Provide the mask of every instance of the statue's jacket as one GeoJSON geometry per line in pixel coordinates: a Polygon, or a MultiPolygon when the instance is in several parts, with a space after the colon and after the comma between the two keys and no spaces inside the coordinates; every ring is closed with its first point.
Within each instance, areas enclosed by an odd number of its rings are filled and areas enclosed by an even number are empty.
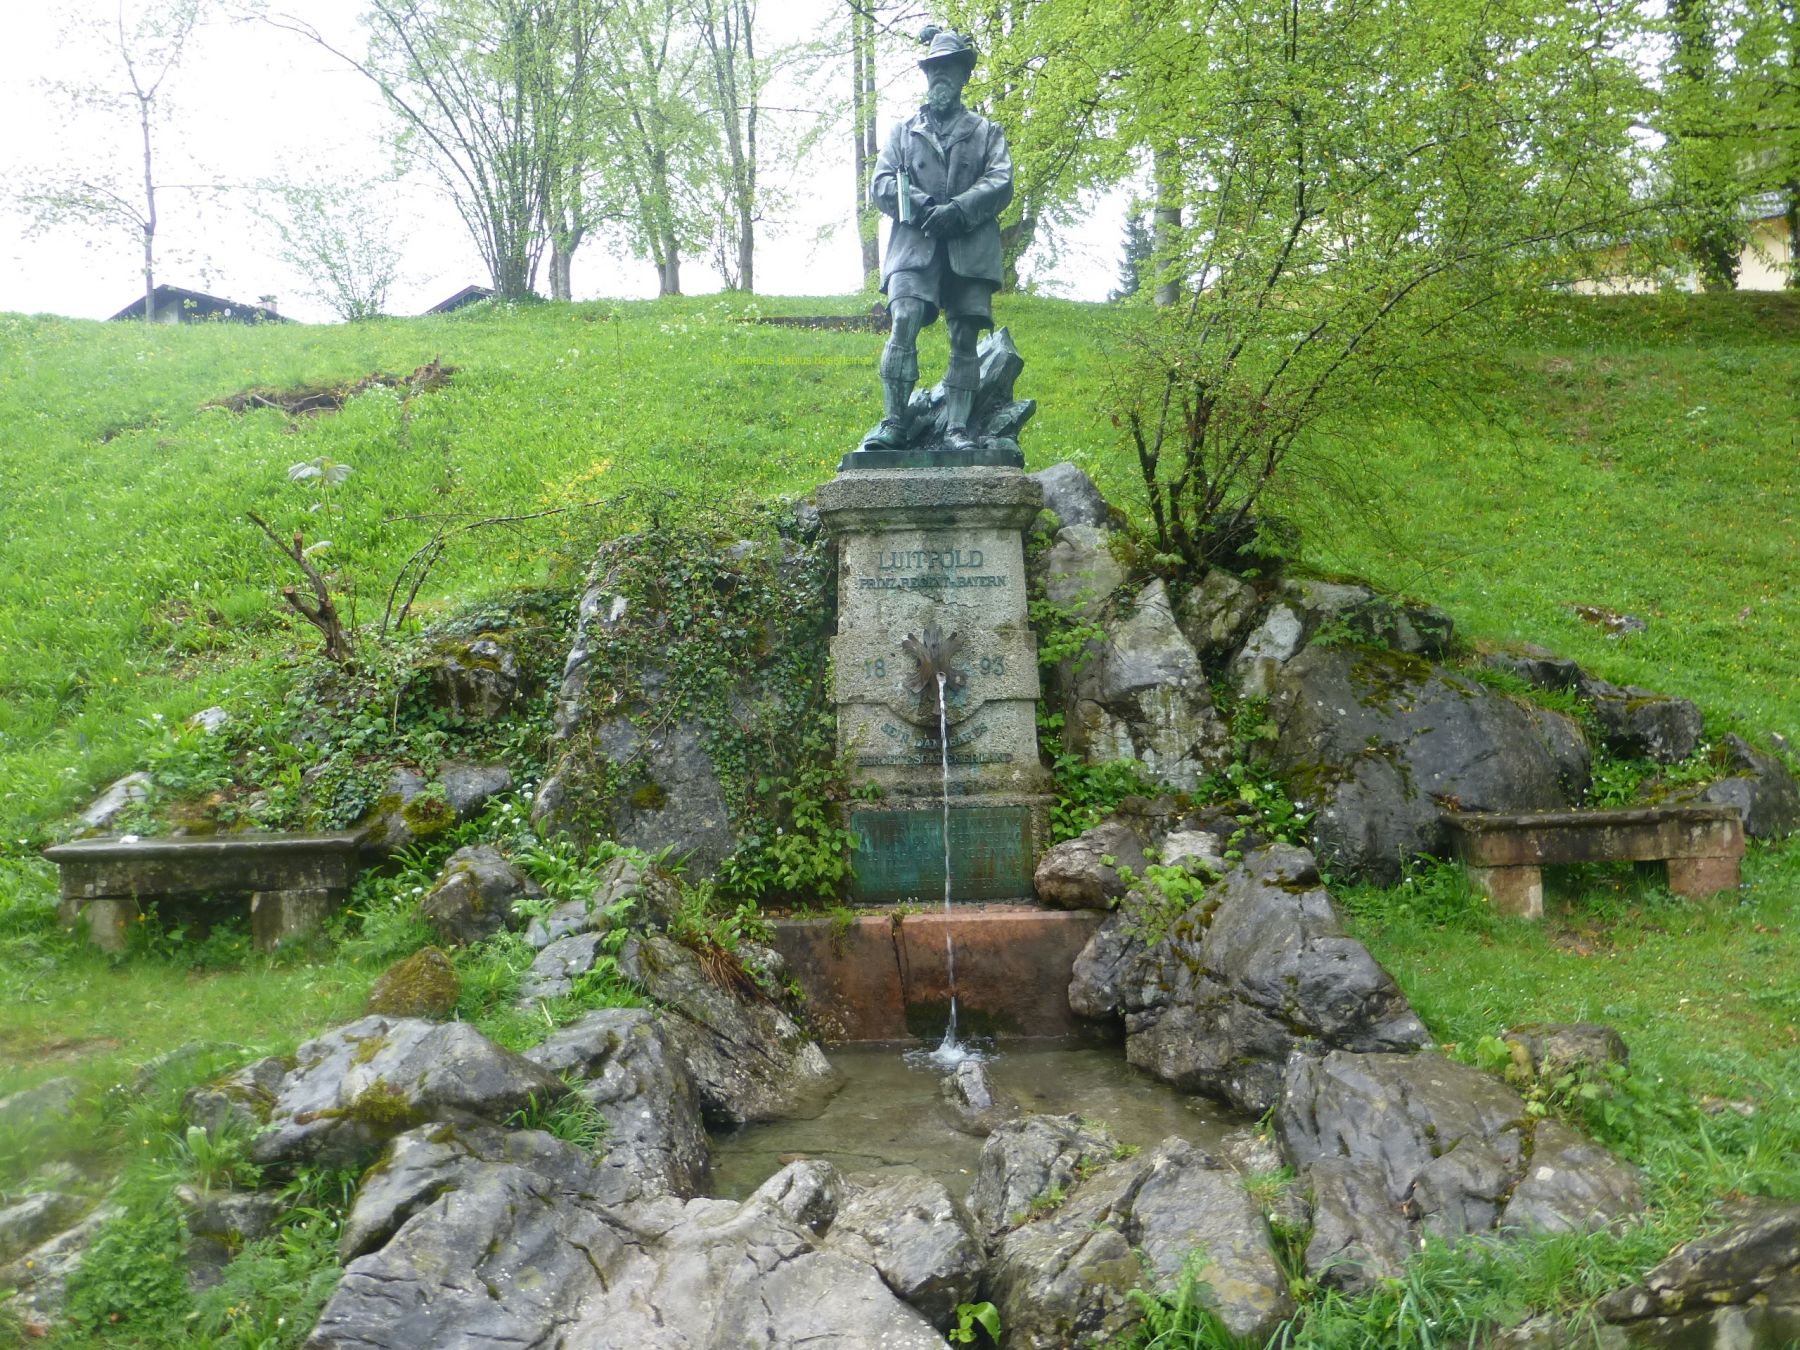
{"type": "Polygon", "coordinates": [[[895,220],[882,269],[883,291],[894,271],[925,270],[933,265],[938,241],[917,228],[929,205],[955,202],[967,223],[966,231],[947,238],[950,271],[961,277],[991,281],[998,288],[1003,278],[998,216],[1013,197],[1013,168],[1003,132],[992,122],[964,108],[943,138],[936,135],[924,110],[894,127],[878,156],[870,192],[876,207],[895,220]],[[908,173],[913,224],[898,221],[898,179],[900,170],[908,173]]]}

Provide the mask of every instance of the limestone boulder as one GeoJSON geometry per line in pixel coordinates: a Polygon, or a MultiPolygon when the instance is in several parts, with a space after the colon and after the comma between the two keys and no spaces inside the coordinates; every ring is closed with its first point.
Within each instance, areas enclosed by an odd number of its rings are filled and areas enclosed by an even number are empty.
{"type": "Polygon", "coordinates": [[[652,865],[641,866],[626,857],[617,857],[606,865],[590,898],[568,901],[531,920],[525,931],[526,940],[539,951],[560,938],[586,932],[607,932],[622,923],[637,927],[666,929],[680,903],[679,882],[668,870],[652,865]]]}
{"type": "Polygon", "coordinates": [[[1272,607],[1248,636],[1228,666],[1228,675],[1239,696],[1247,699],[1268,697],[1272,691],[1276,675],[1304,647],[1306,632],[1303,621],[1289,605],[1278,603],[1272,607]]]}
{"type": "Polygon", "coordinates": [[[511,772],[505,764],[457,761],[443,765],[437,775],[451,809],[459,822],[469,820],[482,813],[491,799],[510,790],[512,786],[511,772]]]}
{"type": "Polygon", "coordinates": [[[1642,1208],[1641,1181],[1636,1169],[1609,1151],[1555,1120],[1542,1120],[1534,1130],[1530,1159],[1501,1211],[1498,1226],[1503,1229],[1521,1229],[1545,1233],[1588,1232],[1642,1208]]]}
{"type": "Polygon", "coordinates": [[[5,1306],[32,1335],[47,1336],[65,1307],[69,1280],[81,1266],[91,1245],[107,1224],[126,1213],[123,1206],[109,1201],[98,1205],[72,1226],[63,1229],[0,1267],[0,1287],[13,1291],[5,1306]]]}
{"type": "Polygon", "coordinates": [[[1739,736],[1730,733],[1721,743],[1729,774],[1704,788],[1697,799],[1703,802],[1733,806],[1740,812],[1747,836],[1762,839],[1782,839],[1800,831],[1800,785],[1780,757],[1760,751],[1739,736]]]}
{"type": "Polygon", "coordinates": [[[529,1060],[574,1083],[574,1091],[596,1107],[608,1126],[602,1154],[606,1167],[622,1169],[641,1180],[645,1193],[660,1191],[684,1197],[698,1193],[705,1184],[709,1162],[708,1140],[701,1119],[699,1097],[686,1066],[679,1060],[660,1021],[649,1009],[621,1008],[591,1011],[525,1053],[529,1060]]]}
{"type": "Polygon", "coordinates": [[[521,693],[523,672],[512,642],[505,634],[484,633],[471,638],[448,640],[437,645],[427,665],[432,693],[436,703],[457,718],[478,722],[492,721],[510,710],[521,693]]]}
{"type": "Polygon", "coordinates": [[[818,1045],[774,1001],[742,989],[723,990],[707,976],[696,954],[665,935],[652,933],[628,939],[619,955],[620,971],[665,1009],[664,1028],[679,1058],[692,1073],[705,1115],[710,1121],[737,1124],[801,1113],[828,1098],[842,1082],[818,1045]]]}
{"type": "Polygon", "coordinates": [[[755,1199],[742,1205],[694,1199],[678,1210],[674,1202],[622,1214],[623,1227],[636,1259],[620,1263],[625,1268],[584,1300],[567,1344],[589,1350],[728,1350],[746,1346],[864,1346],[895,1350],[942,1350],[946,1343],[924,1316],[897,1298],[872,1264],[848,1254],[755,1199]]]}
{"type": "Polygon", "coordinates": [[[396,1138],[382,1166],[366,1180],[342,1237],[345,1272],[306,1345],[312,1350],[440,1350],[444,1347],[559,1344],[575,1350],[738,1350],[745,1346],[879,1346],[902,1350],[941,1350],[945,1343],[923,1316],[897,1299],[873,1264],[824,1241],[839,1210],[830,1169],[817,1164],[786,1168],[744,1203],[663,1195],[633,1199],[630,1177],[581,1150],[541,1133],[432,1124],[396,1138]]]}
{"type": "Polygon", "coordinates": [[[456,850],[446,862],[443,871],[421,905],[421,915],[445,943],[469,946],[505,929],[522,927],[527,919],[513,907],[518,901],[542,898],[542,889],[496,849],[490,845],[473,845],[456,850]]]}
{"type": "Polygon", "coordinates": [[[0,1099],[0,1128],[21,1134],[35,1127],[67,1118],[73,1113],[80,1088],[78,1080],[67,1076],[57,1076],[18,1091],[0,1099]]]}
{"type": "Polygon", "coordinates": [[[877,1181],[847,1181],[826,1245],[873,1265],[891,1291],[942,1332],[954,1324],[958,1304],[974,1301],[985,1266],[984,1253],[968,1215],[940,1181],[920,1174],[877,1181]]]}
{"type": "Polygon", "coordinates": [[[831,1163],[816,1159],[797,1159],[788,1163],[761,1185],[745,1202],[745,1209],[761,1208],[781,1216],[815,1236],[823,1237],[835,1222],[845,1195],[845,1180],[831,1163]]]}
{"type": "Polygon", "coordinates": [[[1256,615],[1259,597],[1253,586],[1221,568],[1213,566],[1200,581],[1181,596],[1177,606],[1177,621],[1180,629],[1204,660],[1221,660],[1242,646],[1256,615]]]}
{"type": "Polygon", "coordinates": [[[276,1192],[216,1190],[182,1184],[174,1192],[188,1236],[186,1258],[190,1288],[208,1288],[222,1278],[225,1268],[247,1244],[272,1235],[287,1207],[281,1196],[276,1192]]]}
{"type": "Polygon", "coordinates": [[[1065,461],[1029,475],[1042,488],[1044,507],[1057,515],[1061,526],[1088,526],[1108,528],[1122,520],[1122,514],[1108,503],[1085,471],[1073,463],[1065,461]]]}
{"type": "Polygon", "coordinates": [[[567,997],[572,994],[578,981],[594,969],[604,954],[604,935],[594,931],[575,932],[551,942],[540,950],[521,980],[516,1006],[526,1008],[551,999],[567,997]]]}
{"type": "Polygon", "coordinates": [[[1577,663],[1535,644],[1520,644],[1511,648],[1485,653],[1480,658],[1484,665],[1511,675],[1534,687],[1548,691],[1575,691],[1588,676],[1577,663]]]}
{"type": "Polygon", "coordinates": [[[1041,564],[1046,600],[1091,621],[1099,619],[1106,611],[1110,598],[1127,582],[1128,571],[1112,552],[1110,533],[1099,524],[1068,524],[1058,531],[1041,564]]]}
{"type": "Polygon", "coordinates": [[[1089,1125],[1076,1116],[1032,1115],[997,1126],[984,1144],[969,1197],[969,1208],[980,1235],[988,1242],[1031,1218],[1034,1205],[1053,1192],[1068,1192],[1084,1171],[1114,1160],[1119,1143],[1106,1128],[1089,1125]]]}
{"type": "Polygon", "coordinates": [[[554,1101],[567,1090],[554,1074],[495,1044],[467,1024],[369,1016],[305,1042],[296,1052],[294,1067],[283,1076],[265,1128],[253,1139],[252,1155],[259,1164],[279,1166],[353,1166],[368,1163],[393,1136],[428,1121],[462,1124],[503,1121],[530,1106],[554,1101]]]}
{"type": "Polygon", "coordinates": [[[1071,1007],[1083,1016],[1124,1015],[1127,1058],[1136,1066],[1187,1091],[1204,1093],[1259,1115],[1276,1102],[1291,1053],[1332,1047],[1367,1051],[1412,1049],[1429,1043],[1429,1035],[1392,979],[1360,943],[1346,935],[1309,852],[1279,844],[1253,852],[1185,912],[1170,915],[1140,895],[1108,919],[1076,960],[1069,994],[1071,1007]]]}
{"type": "MultiPolygon", "coordinates": [[[[1269,707],[1280,732],[1271,756],[1296,799],[1312,812],[1314,844],[1336,874],[1392,884],[1417,855],[1445,856],[1447,845],[1439,816],[1444,809],[1509,812],[1565,809],[1586,784],[1566,784],[1567,748],[1544,733],[1546,714],[1418,658],[1347,645],[1308,648],[1280,669],[1269,707]]],[[[1579,734],[1558,722],[1565,739],[1579,734]]]]}
{"type": "Polygon", "coordinates": [[[664,729],[650,730],[628,722],[609,723],[600,730],[598,740],[609,761],[631,765],[637,784],[612,802],[613,836],[620,843],[653,853],[669,847],[697,875],[706,875],[734,850],[736,841],[723,788],[706,747],[706,728],[696,720],[680,720],[664,729]]]}
{"type": "MultiPolygon", "coordinates": [[[[823,657],[833,560],[826,545],[799,542],[790,530],[779,537],[692,555],[694,585],[716,586],[782,612],[716,636],[702,673],[694,668],[693,621],[724,613],[702,596],[689,595],[678,603],[690,612],[672,613],[646,592],[642,564],[663,545],[634,536],[608,541],[590,569],[552,713],[550,767],[533,800],[530,817],[542,834],[563,833],[585,843],[604,838],[654,853],[670,849],[694,879],[708,877],[739,843],[723,775],[745,771],[733,761],[713,762],[714,730],[725,718],[767,734],[771,744],[788,748],[793,740],[773,733],[797,719],[804,692],[791,677],[791,662],[823,657]]],[[[753,772],[780,779],[794,766],[775,762],[757,764],[753,772]]]]}
{"type": "Polygon", "coordinates": [[[1629,1051],[1622,1037],[1614,1028],[1596,1023],[1526,1023],[1510,1028],[1502,1038],[1509,1047],[1520,1071],[1528,1076],[1555,1079],[1573,1071],[1595,1076],[1611,1065],[1629,1063],[1629,1051]]]}
{"type": "Polygon", "coordinates": [[[1196,651],[1175,621],[1166,585],[1158,579],[1139,591],[1124,621],[1110,628],[1098,654],[1060,685],[1065,719],[1064,744],[1093,761],[1137,759],[1153,779],[1171,788],[1190,789],[1204,776],[1222,766],[1229,754],[1229,732],[1212,703],[1209,683],[1196,651]]]}
{"type": "Polygon", "coordinates": [[[441,1350],[445,1347],[548,1344],[554,1334],[567,1335],[584,1300],[604,1275],[619,1279],[633,1264],[626,1236],[605,1217],[613,1178],[586,1152],[541,1133],[458,1127],[440,1123],[405,1132],[393,1141],[384,1166],[365,1181],[339,1241],[345,1270],[305,1345],[311,1350],[441,1350]]]}
{"type": "Polygon", "coordinates": [[[1697,750],[1704,732],[1704,715],[1692,701],[1633,686],[1621,687],[1588,675],[1582,680],[1578,690],[1590,706],[1606,747],[1621,758],[1647,758],[1662,763],[1677,763],[1687,759],[1697,750]]]}
{"type": "Polygon", "coordinates": [[[1391,1199],[1385,1176],[1377,1163],[1322,1156],[1306,1168],[1302,1177],[1311,1189],[1313,1226],[1304,1258],[1307,1271],[1322,1284],[1352,1295],[1365,1292],[1381,1280],[1398,1277],[1418,1247],[1418,1238],[1402,1204],[1391,1199]]]}
{"type": "Polygon", "coordinates": [[[1617,1223],[1643,1208],[1641,1183],[1634,1168],[1554,1121],[1534,1121],[1518,1094],[1494,1078],[1431,1053],[1404,1054],[1334,1051],[1317,1058],[1298,1057],[1288,1070],[1275,1120],[1285,1155],[1314,1189],[1316,1226],[1306,1256],[1308,1270],[1348,1290],[1393,1272],[1427,1233],[1448,1240],[1492,1230],[1589,1231],[1617,1223]]]}
{"type": "Polygon", "coordinates": [[[1680,1246],[1646,1276],[1641,1285],[1610,1293],[1596,1307],[1601,1317],[1623,1329],[1632,1345],[1660,1347],[1737,1347],[1789,1345],[1800,1338],[1800,1204],[1765,1200],[1740,1203],[1728,1212],[1724,1228],[1680,1246]]]}
{"type": "Polygon", "coordinates": [[[1034,887],[1042,904],[1061,909],[1110,909],[1130,889],[1120,869],[1142,878],[1147,865],[1142,846],[1133,829],[1115,820],[1106,821],[1045,851],[1034,873],[1034,887]]]}
{"type": "Polygon", "coordinates": [[[129,808],[148,799],[154,787],[152,775],[142,770],[124,776],[108,786],[78,815],[77,820],[84,833],[100,833],[110,829],[129,808]]]}
{"type": "Polygon", "coordinates": [[[439,1122],[412,1128],[394,1137],[382,1152],[380,1163],[365,1177],[339,1236],[339,1258],[347,1263],[384,1247],[415,1215],[432,1208],[449,1192],[466,1188],[497,1171],[514,1169],[547,1188],[549,1195],[561,1194],[574,1206],[617,1205],[638,1197],[636,1178],[583,1150],[540,1131],[511,1130],[488,1124],[458,1125],[439,1122]]]}
{"type": "Polygon", "coordinates": [[[394,857],[403,850],[437,837],[457,823],[455,812],[443,790],[410,766],[397,766],[386,779],[382,793],[371,810],[357,825],[365,834],[365,848],[380,857],[394,857]]]}
{"type": "Polygon", "coordinates": [[[90,1206],[90,1202],[78,1196],[57,1191],[44,1191],[28,1195],[0,1208],[0,1266],[5,1265],[74,1225],[90,1206]]]}
{"type": "Polygon", "coordinates": [[[182,1106],[183,1116],[188,1124],[201,1126],[210,1138],[216,1139],[222,1130],[235,1132],[246,1138],[257,1133],[268,1120],[289,1065],[280,1057],[268,1056],[242,1067],[209,1084],[196,1085],[184,1094],[182,1106]]]}
{"type": "Polygon", "coordinates": [[[1107,1164],[1080,1181],[1063,1200],[1000,1237],[988,1278],[1010,1344],[1044,1348],[1105,1345],[1142,1316],[1128,1292],[1139,1287],[1173,1297],[1188,1278],[1230,1333],[1256,1344],[1266,1339],[1293,1309],[1263,1216],[1235,1172],[1181,1140],[1170,1138],[1144,1155],[1107,1164]]]}
{"type": "Polygon", "coordinates": [[[1433,607],[1405,602],[1379,594],[1364,584],[1304,579],[1284,583],[1281,589],[1285,599],[1303,619],[1310,635],[1328,628],[1352,639],[1399,653],[1440,658],[1446,655],[1454,643],[1454,621],[1448,614],[1433,607]]]}
{"type": "Polygon", "coordinates": [[[1021,1112],[1017,1102],[993,1087],[982,1061],[972,1058],[963,1060],[940,1082],[940,1093],[952,1129],[978,1137],[987,1137],[999,1126],[1018,1117],[1021,1112]]]}

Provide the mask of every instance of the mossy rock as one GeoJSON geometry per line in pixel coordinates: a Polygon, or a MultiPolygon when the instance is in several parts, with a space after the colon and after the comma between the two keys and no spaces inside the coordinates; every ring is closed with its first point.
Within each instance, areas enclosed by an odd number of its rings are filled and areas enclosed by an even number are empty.
{"type": "Polygon", "coordinates": [[[429,946],[396,963],[379,977],[371,990],[365,1009],[366,1013],[405,1017],[420,1017],[442,1020],[455,1011],[460,995],[460,979],[449,957],[439,947],[429,946]]]}

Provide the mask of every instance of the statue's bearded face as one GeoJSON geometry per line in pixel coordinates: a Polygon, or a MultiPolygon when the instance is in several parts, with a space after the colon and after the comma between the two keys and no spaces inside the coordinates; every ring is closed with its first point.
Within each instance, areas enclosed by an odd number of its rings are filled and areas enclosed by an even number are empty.
{"type": "Polygon", "coordinates": [[[958,64],[946,62],[934,65],[927,73],[927,103],[933,112],[942,114],[951,111],[957,104],[962,90],[969,76],[958,64]]]}

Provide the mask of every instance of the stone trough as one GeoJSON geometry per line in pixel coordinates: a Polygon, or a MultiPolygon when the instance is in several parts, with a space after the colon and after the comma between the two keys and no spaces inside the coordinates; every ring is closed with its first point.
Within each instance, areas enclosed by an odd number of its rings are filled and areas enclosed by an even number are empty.
{"type": "Polygon", "coordinates": [[[1074,963],[1105,917],[1096,911],[1054,911],[1027,904],[956,905],[949,911],[864,913],[847,924],[833,919],[782,919],[775,922],[774,944],[806,994],[808,1006],[827,1039],[839,1043],[888,1042],[940,1038],[948,1023],[950,995],[945,935],[954,940],[959,1020],[965,1030],[1012,1039],[1063,1040],[1093,1034],[1093,1025],[1072,1014],[1067,993],[1074,963]]]}

